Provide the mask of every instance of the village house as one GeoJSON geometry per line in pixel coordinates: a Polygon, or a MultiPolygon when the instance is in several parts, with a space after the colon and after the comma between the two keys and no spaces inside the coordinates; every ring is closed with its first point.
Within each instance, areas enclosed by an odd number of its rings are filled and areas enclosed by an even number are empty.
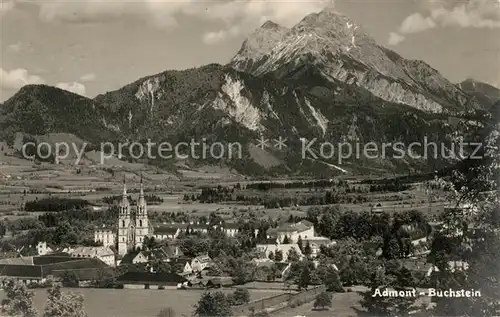
{"type": "Polygon", "coordinates": [[[226,236],[231,238],[236,236],[236,235],[239,231],[239,225],[236,223],[223,223],[221,226],[222,229],[226,236]]]}
{"type": "Polygon", "coordinates": [[[291,249],[295,249],[300,258],[303,258],[304,256],[301,251],[297,244],[284,244],[280,243],[279,239],[274,240],[270,240],[265,244],[256,244],[257,251],[261,252],[268,259],[271,253],[274,255],[277,251],[281,251],[283,258],[283,262],[288,262],[288,254],[291,249]]]}
{"type": "MultiPolygon", "coordinates": [[[[467,262],[459,260],[460,261],[448,261],[448,265],[450,272],[462,272],[467,270],[469,266],[467,262]]],[[[432,265],[427,271],[426,276],[431,276],[433,272],[438,272],[440,271],[438,267],[434,265],[432,265]]]]}
{"type": "Polygon", "coordinates": [[[108,247],[100,246],[102,247],[85,247],[67,248],[62,251],[68,253],[71,257],[82,258],[96,258],[102,261],[108,265],[112,267],[116,266],[116,260],[115,253],[108,247]]]}
{"type": "Polygon", "coordinates": [[[302,220],[296,223],[286,223],[277,228],[272,228],[268,230],[267,235],[274,238],[275,237],[279,239],[280,243],[284,242],[286,236],[291,244],[298,242],[299,236],[303,239],[306,239],[315,236],[314,225],[310,222],[306,220],[302,220]]]}
{"type": "Polygon", "coordinates": [[[311,236],[313,237],[302,238],[303,246],[304,248],[308,242],[311,248],[311,256],[314,258],[318,256],[320,252],[321,246],[323,246],[328,247],[336,244],[336,242],[329,239],[330,238],[322,237],[317,237],[311,236]]]}
{"type": "Polygon", "coordinates": [[[152,250],[146,251],[136,250],[138,251],[132,251],[128,253],[123,257],[119,263],[120,265],[125,264],[135,264],[146,263],[154,259],[159,260],[165,262],[170,262],[175,259],[183,255],[178,246],[169,246],[165,248],[157,248],[152,250]]]}
{"type": "Polygon", "coordinates": [[[179,227],[165,225],[161,225],[154,228],[154,232],[153,237],[157,240],[167,240],[165,239],[171,240],[176,239],[182,231],[179,227]]]}
{"type": "Polygon", "coordinates": [[[189,275],[193,273],[193,270],[189,262],[186,262],[184,266],[182,274],[185,275],[189,275]]]}
{"type": "Polygon", "coordinates": [[[114,230],[115,229],[110,228],[102,227],[104,228],[96,229],[94,232],[94,241],[99,243],[103,243],[101,244],[106,247],[114,246],[117,242],[116,238],[116,234],[114,230]]]}
{"type": "Polygon", "coordinates": [[[49,254],[53,252],[53,250],[49,247],[48,246],[46,242],[43,242],[39,241],[36,247],[37,251],[37,254],[40,255],[40,256],[49,254]]]}
{"type": "Polygon", "coordinates": [[[193,258],[190,264],[191,268],[193,272],[200,272],[209,267],[211,263],[211,260],[209,256],[207,255],[204,255],[200,256],[193,258]]]}
{"type": "Polygon", "coordinates": [[[130,264],[135,264],[146,263],[148,262],[148,258],[144,252],[138,251],[128,252],[119,262],[119,265],[130,264]]]}
{"type": "Polygon", "coordinates": [[[55,256],[49,255],[47,256],[40,256],[6,259],[2,259],[2,263],[0,263],[0,279],[11,278],[21,281],[27,284],[36,283],[40,285],[51,279],[56,279],[61,277],[68,272],[74,272],[80,282],[91,281],[97,278],[104,272],[111,272],[112,268],[102,261],[96,258],[90,258],[76,259],[68,255],[61,255],[55,256]]]}
{"type": "Polygon", "coordinates": [[[187,279],[177,274],[173,273],[162,273],[140,272],[127,272],[117,278],[117,281],[123,285],[124,289],[177,289],[188,283],[187,279]]]}

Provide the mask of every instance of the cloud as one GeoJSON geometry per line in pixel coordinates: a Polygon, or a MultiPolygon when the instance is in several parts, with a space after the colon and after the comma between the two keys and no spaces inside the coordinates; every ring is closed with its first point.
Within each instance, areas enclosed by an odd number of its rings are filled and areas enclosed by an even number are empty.
{"type": "Polygon", "coordinates": [[[398,31],[403,34],[407,34],[418,33],[436,27],[436,24],[430,16],[425,18],[419,13],[414,13],[406,18],[402,23],[398,31]]]}
{"type": "Polygon", "coordinates": [[[10,51],[15,52],[16,52],[16,53],[21,51],[21,43],[19,42],[17,43],[8,45],[8,47],[7,47],[10,51]]]}
{"type": "Polygon", "coordinates": [[[0,0],[0,17],[7,13],[9,11],[13,9],[14,7],[14,0],[0,0]]]}
{"type": "Polygon", "coordinates": [[[83,82],[90,82],[95,81],[96,77],[97,76],[93,73],[88,73],[90,74],[86,74],[80,77],[80,81],[83,82]]]}
{"type": "Polygon", "coordinates": [[[205,43],[210,44],[214,44],[227,39],[234,38],[242,34],[246,34],[259,26],[267,20],[271,20],[281,25],[290,27],[297,23],[306,15],[315,12],[319,12],[329,4],[333,6],[333,2],[325,0],[295,1],[276,0],[272,1],[251,0],[241,1],[217,2],[206,8],[205,18],[222,21],[226,26],[218,31],[206,33],[203,38],[205,43]]]}
{"type": "Polygon", "coordinates": [[[389,39],[388,41],[389,45],[393,46],[397,45],[401,42],[404,41],[405,37],[405,36],[398,34],[400,33],[391,32],[389,35],[389,39]]]}
{"type": "Polygon", "coordinates": [[[86,89],[84,85],[80,83],[76,82],[71,83],[67,83],[61,82],[62,83],[57,83],[56,86],[58,88],[72,92],[80,95],[85,96],[86,92],[86,89]]]}
{"type": "Polygon", "coordinates": [[[489,0],[472,0],[455,7],[451,10],[441,7],[436,8],[431,11],[431,17],[438,23],[443,26],[470,28],[500,28],[500,3],[489,0]]]}
{"type": "Polygon", "coordinates": [[[5,69],[0,68],[0,88],[8,90],[15,90],[19,89],[24,86],[30,84],[44,84],[45,80],[39,76],[29,74],[29,72],[25,69],[20,68],[9,71],[3,70],[5,69]]]}
{"type": "Polygon", "coordinates": [[[221,30],[217,32],[209,32],[203,35],[203,41],[205,44],[212,45],[233,38],[237,37],[240,33],[240,29],[237,27],[233,27],[228,30],[221,30]]]}
{"type": "Polygon", "coordinates": [[[35,0],[16,0],[36,4],[39,8],[39,16],[43,21],[69,23],[106,23],[126,19],[138,20],[156,27],[169,30],[178,26],[178,18],[182,15],[213,22],[221,23],[223,27],[218,30],[211,30],[202,37],[205,43],[211,44],[247,33],[251,31],[267,20],[272,20],[277,23],[290,26],[296,23],[306,15],[313,12],[318,12],[333,0],[274,0],[270,1],[256,0],[232,0],[210,1],[188,0],[165,1],[161,0],[133,0],[129,1],[117,0],[67,0],[57,1],[35,0]]]}
{"type": "Polygon", "coordinates": [[[414,13],[405,18],[396,32],[389,33],[389,45],[397,45],[405,39],[405,35],[422,32],[433,28],[442,27],[481,28],[490,28],[488,29],[500,28],[500,1],[496,0],[470,0],[465,2],[461,1],[449,1],[442,2],[429,1],[427,6],[428,16],[424,17],[421,13],[414,13]]]}

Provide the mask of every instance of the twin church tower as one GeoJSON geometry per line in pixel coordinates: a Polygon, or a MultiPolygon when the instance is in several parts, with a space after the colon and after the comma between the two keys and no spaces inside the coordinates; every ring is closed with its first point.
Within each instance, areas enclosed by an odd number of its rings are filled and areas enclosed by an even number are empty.
{"type": "Polygon", "coordinates": [[[143,242],[145,237],[149,235],[152,230],[150,230],[150,225],[148,219],[147,206],[144,194],[143,181],[141,175],[140,191],[136,206],[132,207],[129,202],[125,180],[124,177],[123,188],[123,193],[122,200],[119,206],[118,242],[118,255],[125,255],[131,250],[138,247],[142,247],[143,242]]]}

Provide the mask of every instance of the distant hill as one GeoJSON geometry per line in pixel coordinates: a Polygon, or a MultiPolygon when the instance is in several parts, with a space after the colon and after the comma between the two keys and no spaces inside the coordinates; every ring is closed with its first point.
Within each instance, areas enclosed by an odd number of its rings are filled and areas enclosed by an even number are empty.
{"type": "Polygon", "coordinates": [[[93,100],[62,89],[44,85],[28,85],[23,87],[12,97],[3,103],[0,107],[0,122],[3,128],[0,132],[0,138],[7,139],[12,139],[13,133],[20,132],[31,135],[44,135],[50,133],[69,133],[91,142],[98,142],[103,139],[108,138],[113,138],[113,132],[105,126],[104,119],[95,108],[93,100]]]}
{"type": "Polygon", "coordinates": [[[471,79],[467,79],[456,85],[461,89],[470,95],[474,96],[478,100],[483,104],[492,105],[496,102],[500,100],[500,89],[489,84],[471,79]]]}

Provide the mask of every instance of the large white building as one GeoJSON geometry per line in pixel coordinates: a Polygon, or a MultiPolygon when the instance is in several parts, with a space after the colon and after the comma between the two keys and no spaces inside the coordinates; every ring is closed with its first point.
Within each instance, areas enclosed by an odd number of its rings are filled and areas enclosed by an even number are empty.
{"type": "Polygon", "coordinates": [[[269,229],[268,234],[269,237],[277,237],[282,244],[287,236],[289,243],[294,244],[299,240],[299,236],[302,239],[307,239],[311,238],[315,236],[314,225],[310,222],[306,220],[302,220],[296,223],[286,223],[275,229],[269,229]]]}
{"type": "Polygon", "coordinates": [[[150,235],[153,231],[149,224],[146,201],[144,195],[144,191],[142,177],[141,178],[139,197],[136,205],[132,207],[128,200],[127,190],[125,180],[123,184],[123,192],[121,201],[119,205],[119,209],[118,230],[117,235],[113,229],[99,229],[95,231],[95,241],[102,242],[104,246],[109,246],[114,245],[116,240],[118,244],[118,254],[122,256],[128,253],[129,251],[142,246],[145,237],[150,235]]]}

